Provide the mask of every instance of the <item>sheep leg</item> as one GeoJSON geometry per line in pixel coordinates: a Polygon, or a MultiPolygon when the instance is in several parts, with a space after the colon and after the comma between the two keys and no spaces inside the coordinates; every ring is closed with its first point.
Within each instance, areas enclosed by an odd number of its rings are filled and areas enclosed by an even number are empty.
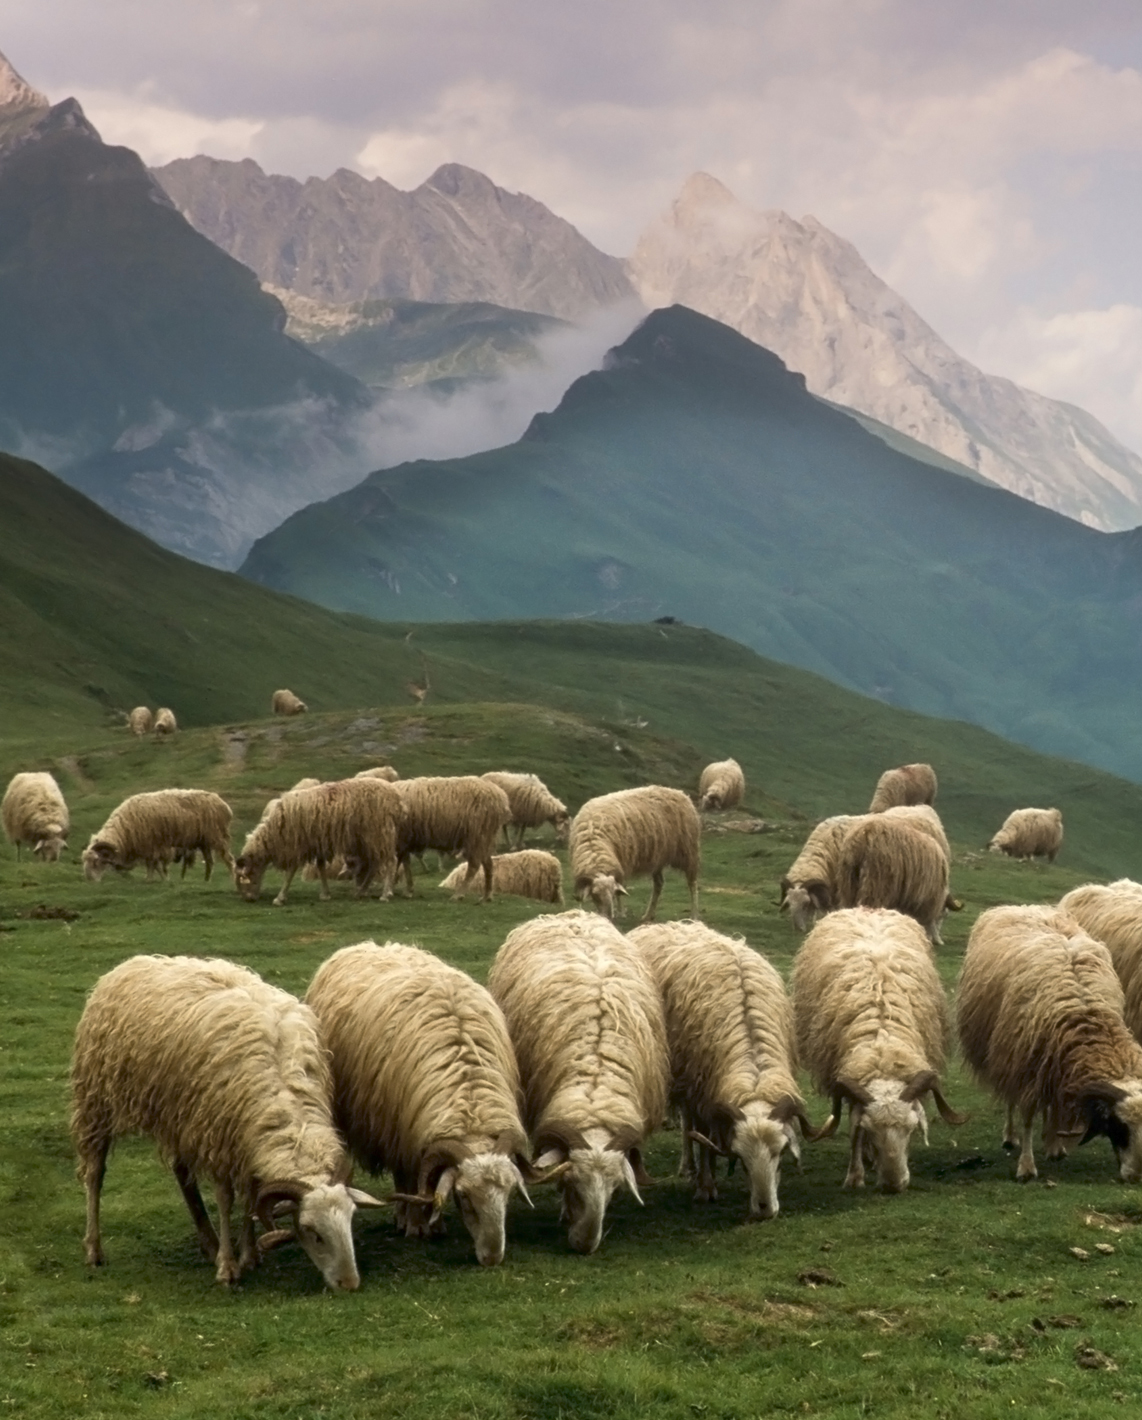
{"type": "Polygon", "coordinates": [[[1014,1151],[1018,1146],[1019,1140],[1016,1129],[1016,1114],[1014,1105],[1009,1104],[1007,1108],[1002,1146],[1008,1152],[1014,1151]]]}
{"type": "Polygon", "coordinates": [[[1042,1138],[1047,1158],[1051,1160],[1058,1160],[1066,1158],[1068,1153],[1066,1144],[1060,1139],[1058,1131],[1058,1110],[1056,1105],[1052,1104],[1044,1111],[1042,1138]]]}
{"type": "Polygon", "coordinates": [[[679,1177],[693,1177],[695,1173],[694,1141],[690,1138],[690,1131],[693,1126],[687,1110],[683,1109],[681,1113],[681,1143],[680,1158],[677,1172],[679,1177]]]}
{"type": "MultiPolygon", "coordinates": [[[[286,870],[283,884],[277,895],[273,900],[273,905],[284,905],[287,900],[288,891],[297,870],[296,866],[286,870]]],[[[328,893],[324,886],[324,877],[322,878],[323,890],[323,897],[328,899],[328,893]]]]}
{"type": "Polygon", "coordinates": [[[660,868],[652,874],[652,894],[645,913],[641,919],[642,923],[654,922],[656,909],[663,886],[663,873],[660,868]]]}
{"type": "Polygon", "coordinates": [[[252,1212],[247,1211],[244,1217],[240,1240],[238,1262],[239,1270],[244,1272],[260,1264],[260,1256],[256,1248],[255,1231],[255,1219],[252,1212]]]}
{"type": "Polygon", "coordinates": [[[229,1284],[237,1281],[241,1273],[240,1265],[234,1255],[231,1231],[231,1212],[233,1201],[233,1191],[229,1184],[224,1182],[216,1182],[215,1188],[219,1222],[216,1279],[223,1284],[229,1284]]]}
{"type": "Polygon", "coordinates": [[[934,919],[926,925],[925,929],[930,941],[934,947],[938,947],[943,945],[942,938],[940,932],[940,925],[938,919],[934,919]]]}
{"type": "Polygon", "coordinates": [[[695,1202],[700,1203],[717,1201],[718,1196],[716,1181],[716,1157],[706,1145],[699,1145],[699,1167],[695,1190],[693,1197],[695,1202]]]}
{"type": "Polygon", "coordinates": [[[106,1170],[106,1162],[111,1142],[109,1138],[97,1142],[93,1156],[85,1160],[82,1167],[82,1173],[86,1195],[86,1226],[84,1238],[85,1260],[89,1266],[103,1266],[104,1256],[102,1251],[99,1219],[101,1190],[106,1170]]]}
{"type": "Polygon", "coordinates": [[[479,871],[485,871],[485,885],[483,901],[487,901],[490,895],[488,886],[491,882],[492,870],[490,860],[478,864],[472,859],[466,859],[466,871],[451,899],[455,902],[463,900],[469,885],[479,871]]]}
{"type": "Polygon", "coordinates": [[[696,874],[688,879],[688,886],[690,895],[691,911],[691,916],[692,920],[696,921],[700,920],[699,914],[698,895],[697,876],[696,874]]]}
{"type": "Polygon", "coordinates": [[[327,866],[325,860],[318,858],[316,865],[320,882],[319,901],[327,901],[331,900],[331,895],[329,891],[327,877],[327,866]]]}
{"type": "Polygon", "coordinates": [[[173,1171],[195,1226],[203,1253],[212,1262],[216,1260],[219,1248],[218,1236],[210,1220],[194,1175],[186,1165],[180,1162],[174,1162],[173,1171]]]}
{"type": "Polygon", "coordinates": [[[1033,1153],[1033,1124],[1036,1106],[1023,1109],[1021,1148],[1015,1176],[1017,1181],[1023,1182],[1035,1179],[1037,1174],[1033,1153]]]}
{"type": "Polygon", "coordinates": [[[213,861],[212,853],[209,847],[203,846],[202,851],[204,863],[204,881],[209,882],[212,873],[213,861]]]}
{"type": "Polygon", "coordinates": [[[228,872],[232,880],[235,880],[236,870],[235,860],[227,845],[220,848],[220,855],[227,867],[228,872]]]}
{"type": "Polygon", "coordinates": [[[863,1132],[860,1125],[851,1126],[850,1151],[850,1156],[847,1174],[843,1182],[843,1187],[862,1188],[865,1183],[865,1177],[863,1153],[863,1132]]]}

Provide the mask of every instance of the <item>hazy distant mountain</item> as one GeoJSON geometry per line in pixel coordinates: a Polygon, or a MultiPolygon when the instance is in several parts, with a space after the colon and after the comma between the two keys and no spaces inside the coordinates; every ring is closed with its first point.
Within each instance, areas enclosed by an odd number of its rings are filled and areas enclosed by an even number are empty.
{"type": "Polygon", "coordinates": [[[1032,393],[1005,379],[986,375],[958,355],[868,267],[854,247],[808,216],[799,222],[780,211],[757,212],[743,205],[713,177],[700,172],[689,179],[671,209],[644,232],[628,265],[631,280],[648,308],[679,302],[727,324],[779,355],[791,369],[804,373],[810,391],[868,415],[975,470],[996,484],[1097,528],[1120,529],[1142,524],[1142,458],[1120,444],[1097,420],[1079,408],[1032,393]]]}
{"type": "Polygon", "coordinates": [[[443,166],[411,193],[341,168],[327,179],[267,175],[252,159],[233,163],[199,155],[155,169],[154,174],[187,220],[224,250],[253,269],[263,282],[329,303],[395,298],[437,303],[483,302],[573,319],[597,307],[630,298],[632,292],[621,261],[597,250],[573,226],[527,195],[508,193],[477,172],[455,163],[443,166]]]}

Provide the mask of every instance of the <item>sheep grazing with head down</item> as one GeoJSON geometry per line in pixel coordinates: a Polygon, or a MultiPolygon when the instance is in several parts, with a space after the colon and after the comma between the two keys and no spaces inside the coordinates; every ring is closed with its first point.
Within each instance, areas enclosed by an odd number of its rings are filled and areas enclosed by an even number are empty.
{"type": "Polygon", "coordinates": [[[927,832],[885,814],[869,815],[852,825],[842,842],[836,869],[837,901],[841,907],[889,908],[915,918],[927,932],[934,945],[941,945],[939,926],[951,902],[948,892],[948,860],[939,843],[927,832]]]}
{"type": "Polygon", "coordinates": [[[550,792],[538,775],[503,771],[489,771],[481,777],[502,789],[508,797],[512,816],[504,830],[505,840],[510,845],[512,828],[517,829],[516,848],[522,848],[526,829],[537,828],[549,822],[561,838],[565,833],[571,818],[565,805],[550,792]]]}
{"type": "Polygon", "coordinates": [[[1057,809],[1024,808],[1011,812],[988,846],[990,851],[1025,860],[1043,855],[1053,863],[1063,843],[1063,825],[1061,812],[1057,809]]]}
{"type": "Polygon", "coordinates": [[[699,809],[704,812],[733,808],[742,802],[745,792],[745,783],[743,771],[737,761],[732,759],[709,764],[701,772],[698,789],[699,809]]]}
{"type": "Polygon", "coordinates": [[[70,822],[66,803],[57,782],[49,772],[21,772],[13,776],[0,803],[0,816],[7,839],[16,845],[19,859],[23,843],[29,845],[34,855],[45,861],[56,862],[67,845],[70,822]]]}
{"type": "Polygon", "coordinates": [[[400,795],[404,809],[398,844],[399,866],[403,869],[409,895],[414,891],[410,859],[430,848],[462,857],[467,865],[463,885],[454,893],[454,900],[459,900],[467,886],[482,869],[484,873],[484,902],[491,899],[494,882],[492,855],[500,831],[512,818],[508,797],[500,787],[478,776],[424,777],[396,781],[391,788],[400,795]]]}
{"type": "Polygon", "coordinates": [[[575,896],[582,902],[589,897],[597,910],[613,921],[617,898],[627,896],[626,880],[649,874],[654,887],[642,921],[652,921],[663,886],[664,868],[674,868],[684,873],[690,893],[690,917],[698,918],[698,877],[700,865],[701,820],[690,798],[681,791],[661,786],[649,786],[610,793],[587,801],[571,823],[569,846],[575,896]]]}
{"type": "Polygon", "coordinates": [[[789,912],[794,929],[803,933],[809,930],[818,913],[827,913],[836,905],[838,895],[836,874],[841,845],[849,830],[860,818],[850,815],[838,815],[823,820],[812,830],[801,851],[780,882],[780,910],[789,912]]]}
{"type": "Polygon", "coordinates": [[[503,1011],[519,1063],[524,1096],[524,1120],[535,1142],[537,1169],[557,1169],[570,1246],[580,1253],[593,1253],[601,1243],[606,1208],[615,1188],[626,1184],[640,1204],[639,1184],[648,1182],[641,1163],[641,1143],[662,1121],[667,1100],[668,1060],[661,996],[643,952],[599,915],[578,911],[536,917],[510,933],[497,955],[488,978],[489,989],[503,1011]]]}
{"type": "Polygon", "coordinates": [[[176,733],[178,728],[177,722],[174,712],[166,707],[161,707],[156,712],[153,725],[154,734],[158,736],[167,736],[176,733]]]}
{"type": "Polygon", "coordinates": [[[130,733],[141,738],[151,732],[154,726],[154,717],[148,706],[142,705],[136,707],[128,714],[127,722],[130,733]]]}
{"type": "Polygon", "coordinates": [[[233,1282],[267,1250],[296,1237],[332,1289],[354,1290],[359,1286],[350,1223],[356,1206],[382,1206],[368,1194],[349,1187],[350,1163],[332,1123],[329,1059],[311,1010],[246,969],[222,960],[135,955],[98,980],[77,1027],[71,1075],[73,1102],[72,1131],[87,1199],[86,1258],[91,1266],[103,1263],[98,1207],[108,1153],[115,1139],[130,1134],[150,1135],[173,1170],[204,1249],[222,1283],[233,1282]],[[196,1180],[203,1173],[214,1179],[220,1221],[216,1232],[208,1217],[196,1180]],[[240,1251],[234,1256],[230,1213],[235,1198],[242,1205],[240,1251]],[[256,1219],[268,1229],[255,1245],[256,1219]]]}
{"type": "Polygon", "coordinates": [[[1123,1019],[1124,996],[1107,948],[1058,907],[1004,906],[983,912],[973,927],[963,962],[958,992],[958,1024],[964,1058],[981,1082],[990,1087],[1008,1106],[1005,1147],[1020,1147],[1016,1178],[1021,1181],[1037,1177],[1032,1140],[1034,1117],[1041,1112],[1048,1157],[1062,1157],[1067,1138],[1107,1135],[1114,1148],[1123,1182],[1142,1181],[1142,1051],[1123,1019]],[[1021,1117],[1021,1136],[1016,1138],[1016,1113],[1021,1117]]]}
{"type": "Polygon", "coordinates": [[[942,1118],[952,1126],[966,1121],[950,1109],[939,1088],[949,1040],[948,1008],[930,944],[916,922],[898,912],[860,908],[834,911],[815,926],[796,955],[791,980],[798,1055],[820,1093],[832,1098],[832,1115],[823,1132],[836,1130],[846,1102],[850,1109],[850,1158],[844,1186],[863,1187],[866,1163],[875,1164],[880,1187],[888,1192],[902,1192],[909,1184],[908,1152],[911,1136],[919,1127],[926,1142],[928,1123],[922,1100],[930,1092],[942,1118]]]}
{"type": "Polygon", "coordinates": [[[90,881],[98,881],[109,867],[124,873],[140,862],[145,864],[149,880],[157,869],[163,876],[171,859],[184,861],[196,851],[203,854],[206,881],[210,879],[215,855],[221,858],[232,875],[235,867],[229,840],[232,812],[223,799],[209,790],[169,789],[131,796],[118,806],[89,842],[82,855],[85,877],[90,881]]]}
{"type": "Polygon", "coordinates": [[[392,765],[381,765],[370,767],[357,772],[356,778],[366,778],[371,777],[381,779],[388,782],[394,782],[400,778],[399,772],[392,765]]]}
{"type": "Polygon", "coordinates": [[[870,812],[877,813],[891,807],[911,805],[933,804],[937,795],[938,784],[936,775],[931,765],[924,763],[915,763],[884,771],[879,780],[870,807],[870,812]]]}
{"type": "Polygon", "coordinates": [[[1069,915],[1092,937],[1106,946],[1123,990],[1125,1022],[1136,1038],[1142,1040],[1142,884],[1123,878],[1108,885],[1088,884],[1073,889],[1060,899],[1059,910],[1069,915]]]}
{"type": "MultiPolygon", "coordinates": [[[[493,891],[498,894],[519,896],[547,903],[563,905],[562,868],[558,858],[549,852],[531,849],[524,849],[511,853],[493,856],[493,891]]],[[[460,864],[439,884],[439,888],[454,891],[472,891],[484,888],[482,873],[465,883],[466,865],[460,864]]]]}
{"type": "Polygon", "coordinates": [[[289,689],[278,689],[273,693],[271,705],[272,713],[278,716],[295,716],[307,713],[308,705],[289,689]]]}
{"type": "Polygon", "coordinates": [[[692,1142],[701,1147],[694,1199],[701,1203],[717,1199],[715,1161],[719,1156],[743,1161],[750,1188],[749,1217],[758,1220],[777,1216],[781,1156],[786,1147],[800,1160],[799,1124],[808,1137],[815,1137],[797,1083],[791,1006],[779,973],[758,953],[741,941],[725,937],[700,923],[678,922],[636,927],[628,936],[645,954],[662,992],[672,1077],[671,1096],[682,1112],[684,1166],[692,1172],[692,1142]]]}
{"type": "Polygon", "coordinates": [[[373,1173],[391,1169],[407,1236],[421,1236],[437,1230],[448,1196],[454,1196],[482,1265],[497,1265],[504,1259],[506,1206],[516,1187],[527,1197],[524,1175],[534,1178],[518,1105],[519,1073],[503,1016],[487,990],[460,971],[414,946],[366,942],[340,949],[319,968],[305,998],[320,1021],[332,1062],[336,1120],[355,1156],[373,1173]]]}

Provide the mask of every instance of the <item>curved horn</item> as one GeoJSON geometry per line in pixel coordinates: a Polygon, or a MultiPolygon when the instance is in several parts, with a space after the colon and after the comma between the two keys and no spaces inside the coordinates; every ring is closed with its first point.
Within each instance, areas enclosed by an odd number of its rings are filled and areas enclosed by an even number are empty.
{"type": "Polygon", "coordinates": [[[260,1187],[254,1207],[254,1212],[267,1229],[271,1231],[276,1230],[275,1212],[285,1205],[295,1208],[309,1190],[297,1180],[276,1180],[265,1183],[260,1187]]]}
{"type": "Polygon", "coordinates": [[[286,1243],[295,1240],[296,1235],[293,1229],[275,1229],[262,1234],[258,1239],[256,1245],[258,1252],[264,1254],[286,1243]]]}
{"type": "Polygon", "coordinates": [[[722,1148],[706,1135],[696,1130],[688,1130],[686,1137],[691,1140],[707,1148],[716,1154],[723,1157],[730,1157],[728,1151],[722,1148]]]}
{"type": "Polygon", "coordinates": [[[442,1213],[453,1190],[459,1169],[459,1165],[453,1165],[444,1169],[438,1179],[433,1196],[433,1210],[429,1220],[430,1224],[435,1223],[442,1213]]]}
{"type": "Polygon", "coordinates": [[[795,1119],[799,1122],[802,1135],[807,1141],[814,1142],[824,1137],[829,1121],[819,1129],[813,1126],[807,1115],[804,1102],[793,1096],[788,1094],[779,1098],[771,1108],[772,1117],[783,1125],[795,1119]]]}
{"type": "Polygon", "coordinates": [[[569,1159],[544,1172],[536,1172],[534,1177],[530,1180],[534,1187],[554,1182],[567,1172],[572,1167],[569,1159]]]}
{"type": "Polygon", "coordinates": [[[959,1112],[952,1109],[937,1084],[932,1086],[932,1096],[942,1120],[951,1127],[959,1127],[968,1122],[971,1116],[969,1112],[959,1112]]]}
{"type": "Polygon", "coordinates": [[[587,1141],[578,1127],[566,1121],[554,1120],[545,1124],[536,1136],[535,1145],[535,1153],[537,1157],[553,1149],[569,1152],[573,1149],[582,1149],[587,1147],[587,1141]]]}
{"type": "Polygon", "coordinates": [[[925,1070],[915,1074],[904,1087],[900,1097],[902,1101],[910,1103],[919,1100],[922,1096],[935,1088],[938,1084],[938,1075],[933,1070],[925,1070]]]}
{"type": "Polygon", "coordinates": [[[379,1208],[388,1206],[388,1201],[380,1199],[358,1188],[346,1186],[349,1196],[356,1206],[370,1208],[379,1208]]]}
{"type": "Polygon", "coordinates": [[[855,1105],[865,1107],[873,1101],[870,1093],[863,1085],[841,1078],[836,1081],[834,1087],[834,1114],[839,1112],[837,1102],[840,1099],[848,1100],[850,1106],[855,1105]]]}
{"type": "Polygon", "coordinates": [[[462,1141],[451,1139],[441,1139],[433,1142],[426,1150],[422,1157],[418,1178],[417,1191],[421,1194],[435,1192],[436,1180],[445,1169],[457,1167],[472,1155],[472,1149],[462,1141]]]}

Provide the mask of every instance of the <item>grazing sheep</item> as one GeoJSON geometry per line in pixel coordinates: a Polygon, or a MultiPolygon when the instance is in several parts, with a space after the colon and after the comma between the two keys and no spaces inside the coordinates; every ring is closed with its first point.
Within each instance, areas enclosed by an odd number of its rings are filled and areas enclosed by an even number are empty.
{"type": "Polygon", "coordinates": [[[400,777],[399,773],[392,765],[381,765],[367,768],[358,772],[355,777],[360,778],[374,777],[390,782],[397,781],[400,777]]]}
{"type": "Polygon", "coordinates": [[[232,813],[225,801],[209,790],[171,789],[133,795],[120,804],[89,842],[82,855],[85,878],[97,882],[109,867],[124,873],[140,861],[146,865],[148,881],[157,868],[165,877],[165,865],[173,858],[197,851],[203,854],[206,881],[211,877],[214,854],[220,857],[233,875],[235,862],[230,850],[229,836],[232,813]]]}
{"type": "Polygon", "coordinates": [[[1124,878],[1108,885],[1088,884],[1075,888],[1059,900],[1059,910],[1069,915],[1092,937],[1107,947],[1124,994],[1124,1020],[1136,1038],[1142,1039],[1142,884],[1124,878]]]}
{"type": "Polygon", "coordinates": [[[915,918],[925,929],[934,945],[941,945],[939,925],[950,904],[948,889],[948,859],[932,836],[897,819],[879,814],[864,817],[849,830],[842,843],[837,865],[837,902],[843,907],[889,908],[915,918]]]}
{"type": "Polygon", "coordinates": [[[398,859],[405,876],[409,896],[414,889],[409,859],[429,848],[460,855],[468,865],[464,885],[455,892],[453,900],[460,900],[466,887],[482,868],[485,876],[483,901],[491,900],[494,880],[492,865],[493,850],[499,833],[512,817],[509,799],[502,789],[478,776],[426,777],[395,781],[391,789],[399,794],[406,809],[398,840],[398,859]]]}
{"type": "Polygon", "coordinates": [[[22,844],[27,843],[35,856],[45,861],[56,862],[65,847],[70,825],[68,808],[59,787],[51,772],[18,772],[10,781],[0,806],[0,816],[7,839],[16,845],[19,860],[22,844]]]}
{"type": "Polygon", "coordinates": [[[908,1152],[911,1135],[918,1126],[927,1142],[927,1119],[921,1099],[930,1092],[941,1116],[951,1126],[966,1122],[947,1105],[939,1086],[949,1040],[948,1008],[929,942],[913,919],[894,911],[857,908],[833,912],[815,926],[796,955],[791,980],[798,1055],[820,1093],[832,1098],[832,1116],[822,1133],[836,1130],[846,1101],[850,1109],[850,1157],[844,1187],[863,1187],[866,1163],[876,1163],[879,1187],[889,1192],[902,1192],[909,1184],[908,1152]]]}
{"type": "Polygon", "coordinates": [[[990,851],[1026,860],[1045,855],[1049,862],[1054,862],[1063,842],[1063,827],[1061,811],[1057,809],[1024,808],[1011,812],[988,846],[990,851]]]}
{"type": "Polygon", "coordinates": [[[537,1169],[557,1168],[562,1194],[562,1217],[569,1223],[569,1245],[580,1253],[593,1253],[601,1242],[606,1207],[616,1187],[626,1184],[641,1205],[638,1184],[648,1182],[641,1163],[641,1143],[661,1123],[667,1102],[668,1060],[661,998],[644,954],[609,922],[594,914],[577,910],[534,918],[511,932],[495,958],[487,984],[504,1013],[520,1066],[526,1124],[535,1141],[537,1169]]]}
{"type": "Polygon", "coordinates": [[[291,788],[289,792],[318,787],[323,781],[316,777],[308,776],[298,780],[291,788]]]}
{"type": "Polygon", "coordinates": [[[1037,1177],[1032,1140],[1034,1116],[1041,1113],[1048,1157],[1062,1157],[1067,1138],[1108,1136],[1114,1148],[1123,1182],[1142,1181],[1142,1050],[1123,1020],[1123,993],[1106,946],[1090,937],[1075,920],[1056,907],[1004,906],[983,912],[974,925],[965,954],[958,991],[959,1031],[964,1058],[978,1078],[1008,1105],[1004,1147],[1020,1147],[1015,1179],[1023,1181],[1037,1177]],[[1021,1115],[1021,1138],[1016,1139],[1015,1116],[1021,1115]]]}
{"type": "Polygon", "coordinates": [[[154,717],[148,706],[140,705],[131,710],[127,718],[127,722],[130,732],[136,736],[141,737],[151,732],[154,725],[154,717]]]}
{"type": "Polygon", "coordinates": [[[726,760],[709,764],[702,771],[698,787],[699,809],[703,812],[729,809],[741,803],[745,792],[745,783],[743,771],[737,761],[731,758],[726,760]]]}
{"type": "Polygon", "coordinates": [[[814,1138],[797,1083],[791,1006],[780,975],[763,957],[741,941],[722,936],[699,922],[641,925],[628,935],[646,955],[662,993],[672,1076],[671,1096],[682,1112],[684,1165],[691,1165],[691,1140],[699,1143],[701,1155],[694,1197],[698,1203],[716,1200],[715,1157],[741,1158],[750,1184],[749,1218],[766,1219],[777,1216],[780,1158],[787,1145],[799,1161],[800,1146],[795,1123],[814,1138]]]}
{"type": "MultiPolygon", "coordinates": [[[[562,868],[558,858],[549,852],[526,849],[507,854],[493,856],[493,891],[499,894],[513,895],[559,905],[563,904],[562,868]]],[[[482,873],[464,883],[467,867],[461,863],[439,884],[440,888],[455,891],[472,891],[481,885],[482,873]]]]}
{"type": "Polygon", "coordinates": [[[155,734],[164,736],[176,733],[178,728],[177,721],[173,711],[166,707],[160,707],[155,714],[153,730],[155,734]]]}
{"type": "Polygon", "coordinates": [[[272,714],[280,716],[295,716],[307,713],[308,709],[306,703],[288,689],[279,689],[274,692],[272,698],[272,714]]]}
{"type": "Polygon", "coordinates": [[[517,829],[516,848],[522,848],[526,829],[539,827],[549,821],[560,838],[565,835],[570,819],[566,806],[551,794],[541,779],[537,775],[502,771],[486,772],[482,777],[502,789],[508,797],[512,818],[504,830],[505,840],[510,847],[512,826],[517,829]]]}
{"type": "Polygon", "coordinates": [[[382,897],[391,897],[396,868],[397,835],[403,818],[403,805],[393,786],[376,779],[352,779],[319,784],[311,788],[292,790],[268,804],[258,825],[250,832],[237,862],[235,879],[239,893],[246,901],[257,901],[266,867],[272,865],[286,876],[273,904],[284,905],[294,874],[314,862],[321,881],[320,899],[329,900],[327,875],[338,856],[354,876],[358,897],[363,896],[377,873],[382,873],[382,897]]]}
{"type": "Polygon", "coordinates": [[[883,821],[900,822],[932,839],[939,847],[950,868],[951,862],[951,852],[950,845],[938,813],[929,805],[896,806],[883,811],[879,816],[883,821]]]}
{"type": "Polygon", "coordinates": [[[406,1236],[421,1236],[440,1229],[440,1214],[453,1193],[482,1265],[498,1265],[504,1257],[506,1207],[517,1186],[527,1200],[524,1174],[534,1178],[520,1114],[518,1068],[502,1013],[486,989],[431,954],[409,945],[366,942],[340,949],[319,968],[305,998],[318,1017],[331,1056],[336,1120],[355,1157],[374,1174],[388,1168],[393,1173],[406,1236]]]}
{"type": "Polygon", "coordinates": [[[789,912],[794,930],[804,933],[808,931],[818,913],[828,913],[837,903],[837,865],[841,845],[850,828],[864,816],[838,815],[823,820],[812,830],[801,851],[781,881],[780,910],[789,912]]]}
{"type": "Polygon", "coordinates": [[[930,765],[923,763],[915,763],[884,771],[879,780],[868,812],[878,813],[888,808],[908,805],[933,804],[936,798],[938,785],[936,774],[930,765]]]}
{"type": "Polygon", "coordinates": [[[100,978],[90,996],[77,1029],[71,1073],[73,1103],[72,1132],[87,1197],[86,1260],[91,1265],[103,1264],[98,1208],[108,1152],[116,1138],[135,1133],[151,1136],[175,1174],[204,1249],[222,1283],[234,1282],[265,1250],[296,1237],[332,1289],[355,1290],[359,1285],[350,1229],[355,1205],[382,1206],[368,1194],[349,1187],[350,1163],[331,1121],[329,1060],[311,1009],[246,969],[222,960],[140,955],[130,958],[100,978]],[[219,1219],[217,1234],[206,1212],[196,1180],[202,1173],[214,1179],[219,1219]],[[240,1251],[234,1255],[229,1214],[235,1197],[242,1205],[240,1251]],[[268,1229],[255,1246],[255,1218],[268,1229]],[[288,1213],[292,1226],[283,1229],[277,1216],[288,1213]]]}
{"type": "Polygon", "coordinates": [[[660,786],[650,786],[613,792],[587,801],[571,823],[569,845],[575,896],[583,902],[589,895],[596,909],[613,921],[617,896],[627,896],[626,879],[650,873],[654,887],[642,921],[653,921],[663,884],[663,870],[668,867],[684,872],[690,894],[690,917],[697,919],[701,820],[689,797],[681,791],[660,786]]]}

